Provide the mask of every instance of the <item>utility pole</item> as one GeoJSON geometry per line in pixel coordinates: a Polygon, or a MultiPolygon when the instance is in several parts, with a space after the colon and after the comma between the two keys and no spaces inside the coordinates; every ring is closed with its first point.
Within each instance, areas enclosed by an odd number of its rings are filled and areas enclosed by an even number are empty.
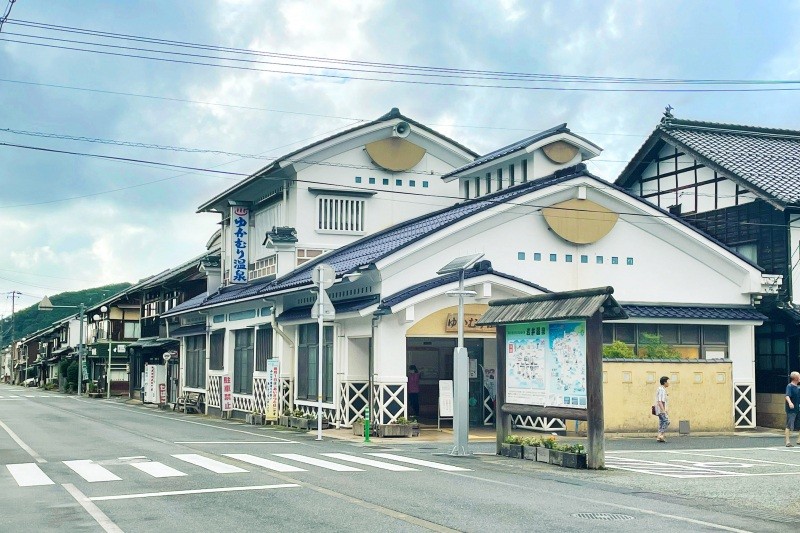
{"type": "Polygon", "coordinates": [[[11,298],[12,313],[11,314],[11,335],[10,342],[13,342],[15,338],[15,303],[16,299],[20,297],[22,293],[15,290],[13,290],[8,293],[8,297],[11,298]]]}

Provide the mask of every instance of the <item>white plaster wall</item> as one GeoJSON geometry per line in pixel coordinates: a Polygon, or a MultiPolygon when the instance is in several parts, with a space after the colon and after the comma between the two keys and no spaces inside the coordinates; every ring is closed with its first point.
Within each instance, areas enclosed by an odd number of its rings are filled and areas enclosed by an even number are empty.
{"type": "Polygon", "coordinates": [[[732,369],[734,382],[753,382],[755,379],[755,345],[754,328],[752,324],[734,324],[729,326],[729,358],[733,361],[732,369]]]}
{"type": "Polygon", "coordinates": [[[790,258],[789,262],[791,266],[791,293],[792,297],[791,301],[796,303],[800,301],[800,216],[793,216],[790,220],[790,233],[789,238],[790,254],[790,258]]]}

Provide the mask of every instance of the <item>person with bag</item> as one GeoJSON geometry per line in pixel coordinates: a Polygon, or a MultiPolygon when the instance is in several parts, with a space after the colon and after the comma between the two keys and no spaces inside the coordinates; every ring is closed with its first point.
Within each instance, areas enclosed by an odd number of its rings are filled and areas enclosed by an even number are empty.
{"type": "MultiPolygon", "coordinates": [[[[790,373],[790,383],[786,386],[785,397],[786,425],[785,428],[785,447],[791,447],[795,446],[791,442],[791,431],[797,430],[798,418],[800,418],[800,373],[796,371],[790,373]]],[[[798,434],[798,439],[797,443],[800,447],[800,434],[798,434]]]]}
{"type": "Polygon", "coordinates": [[[656,393],[655,403],[653,407],[654,414],[658,417],[659,422],[658,429],[657,442],[665,443],[666,441],[664,435],[670,423],[667,408],[668,400],[667,389],[669,386],[669,376],[662,376],[660,379],[660,385],[656,393]]]}

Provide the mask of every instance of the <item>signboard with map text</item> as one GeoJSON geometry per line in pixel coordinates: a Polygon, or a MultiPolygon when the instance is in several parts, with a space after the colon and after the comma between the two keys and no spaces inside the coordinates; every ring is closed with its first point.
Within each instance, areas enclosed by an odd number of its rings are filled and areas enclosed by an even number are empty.
{"type": "Polygon", "coordinates": [[[587,405],[586,372],[586,322],[582,320],[541,322],[507,325],[506,330],[506,401],[510,403],[551,407],[563,407],[585,409],[587,405]]]}

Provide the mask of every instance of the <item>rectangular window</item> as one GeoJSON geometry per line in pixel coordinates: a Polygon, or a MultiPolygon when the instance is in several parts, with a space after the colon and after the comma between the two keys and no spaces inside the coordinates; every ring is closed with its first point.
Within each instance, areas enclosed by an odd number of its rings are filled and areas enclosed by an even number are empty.
{"type": "Polygon", "coordinates": [[[370,182],[368,183],[372,185],[376,184],[376,179],[374,177],[370,177],[368,181],[370,182]]]}
{"type": "Polygon", "coordinates": [[[138,339],[140,336],[140,321],[124,321],[124,330],[123,334],[125,339],[138,339]]]}
{"type": "Polygon", "coordinates": [[[396,183],[395,181],[396,186],[402,186],[402,180],[400,179],[396,179],[396,183]]]}
{"type": "Polygon", "coordinates": [[[626,260],[626,264],[629,266],[631,266],[634,264],[634,260],[632,257],[628,257],[626,260]]]}
{"type": "Polygon", "coordinates": [[[362,233],[365,231],[365,199],[345,198],[326,197],[322,196],[317,198],[318,230],[333,232],[362,233]]]}
{"type": "Polygon", "coordinates": [[[596,263],[599,264],[603,264],[604,262],[604,257],[602,256],[596,256],[596,263]]]}
{"type": "Polygon", "coordinates": [[[428,188],[429,186],[429,182],[427,181],[423,181],[422,183],[422,187],[424,188],[428,188]]]}
{"type": "Polygon", "coordinates": [[[659,334],[661,337],[661,341],[666,344],[678,344],[679,340],[679,327],[676,325],[670,325],[664,324],[658,326],[659,334]]]}
{"type": "Polygon", "coordinates": [[[526,255],[525,252],[518,252],[518,260],[525,260],[526,255]]]}
{"type": "Polygon", "coordinates": [[[267,361],[273,358],[273,333],[272,328],[259,328],[257,331],[256,346],[256,354],[255,371],[263,372],[267,370],[267,361]]]}
{"type": "Polygon", "coordinates": [[[480,197],[481,193],[480,184],[480,178],[476,178],[475,181],[475,196],[476,198],[480,197]]]}
{"type": "Polygon", "coordinates": [[[552,262],[556,262],[557,260],[557,254],[550,254],[549,256],[549,260],[552,262]]]}
{"type": "Polygon", "coordinates": [[[253,265],[249,273],[249,279],[256,279],[272,275],[276,275],[277,269],[277,255],[271,255],[271,256],[257,260],[253,265]]]}
{"type": "Polygon", "coordinates": [[[503,172],[501,168],[497,169],[497,175],[498,191],[503,190],[503,172]]]}
{"type": "MultiPolygon", "coordinates": [[[[305,324],[298,327],[298,358],[297,363],[298,367],[297,380],[297,398],[303,400],[316,400],[318,391],[317,386],[318,370],[317,363],[319,358],[318,329],[317,324],[305,324]]],[[[322,381],[323,402],[333,402],[333,326],[325,326],[324,331],[322,381]]]]}
{"type": "Polygon", "coordinates": [[[206,366],[205,362],[206,352],[206,335],[194,335],[185,337],[186,354],[185,369],[186,386],[196,388],[206,388],[206,366]]]}
{"type": "Polygon", "coordinates": [[[586,255],[581,255],[580,260],[580,262],[585,264],[588,263],[588,256],[586,255]]]}
{"type": "Polygon", "coordinates": [[[210,334],[209,365],[209,370],[224,370],[224,329],[210,334]]]}
{"type": "Polygon", "coordinates": [[[514,165],[509,165],[508,169],[508,173],[509,187],[514,187],[515,183],[514,165]]]}
{"type": "Polygon", "coordinates": [[[491,173],[487,173],[486,178],[486,194],[490,194],[492,191],[492,185],[491,187],[492,178],[491,173]]]}
{"type": "Polygon", "coordinates": [[[355,176],[355,183],[362,183],[362,178],[357,176],[356,178],[355,176]]]}
{"type": "Polygon", "coordinates": [[[233,392],[239,394],[251,394],[252,392],[254,361],[254,335],[253,329],[244,329],[234,331],[234,350],[233,373],[233,392]]]}
{"type": "Polygon", "coordinates": [[[703,339],[703,345],[728,345],[728,326],[713,326],[707,325],[702,327],[703,339]]]}
{"type": "Polygon", "coordinates": [[[571,263],[573,261],[573,257],[571,254],[567,254],[566,256],[565,254],[565,260],[567,263],[571,263]]]}
{"type": "Polygon", "coordinates": [[[680,344],[685,345],[700,345],[700,335],[699,326],[695,325],[679,325],[680,339],[680,344]]]}
{"type": "Polygon", "coordinates": [[[612,256],[611,261],[611,262],[613,265],[617,265],[619,261],[618,258],[619,257],[612,256]]]}
{"type": "Polygon", "coordinates": [[[615,339],[623,342],[627,344],[634,344],[636,339],[635,338],[635,324],[617,324],[614,326],[615,330],[615,339]]]}
{"type": "Polygon", "coordinates": [[[382,178],[382,183],[384,186],[388,186],[389,184],[389,180],[388,178],[384,178],[383,180],[382,178]]]}
{"type": "Polygon", "coordinates": [[[317,257],[325,252],[327,250],[318,249],[298,248],[296,252],[296,261],[297,267],[317,257]]]}
{"type": "Polygon", "coordinates": [[[612,344],[614,340],[614,325],[609,323],[602,324],[603,338],[603,344],[612,344]]]}
{"type": "Polygon", "coordinates": [[[527,159],[523,159],[521,162],[522,178],[522,182],[525,183],[528,181],[528,170],[527,159]]]}
{"type": "Polygon", "coordinates": [[[416,183],[415,180],[409,180],[409,186],[411,187],[415,187],[416,183]]]}
{"type": "Polygon", "coordinates": [[[470,200],[470,185],[469,181],[465,181],[464,184],[464,196],[466,200],[470,200]]]}
{"type": "Polygon", "coordinates": [[[541,253],[536,252],[535,254],[534,252],[534,261],[541,261],[541,253]]]}

